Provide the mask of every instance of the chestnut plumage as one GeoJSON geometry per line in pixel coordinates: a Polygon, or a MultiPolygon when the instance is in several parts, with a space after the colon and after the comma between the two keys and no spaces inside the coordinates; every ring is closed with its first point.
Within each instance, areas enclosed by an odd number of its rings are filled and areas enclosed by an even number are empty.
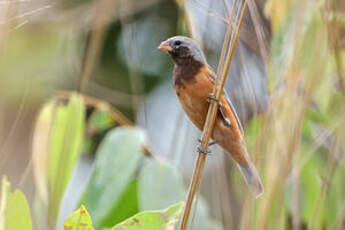
{"type": "MultiPolygon", "coordinates": [[[[204,55],[198,44],[193,40],[187,37],[181,36],[175,36],[161,43],[158,48],[161,50],[170,54],[175,64],[173,72],[173,85],[180,102],[184,110],[192,122],[201,130],[203,129],[209,105],[209,95],[213,92],[215,76],[212,70],[207,63],[204,55]]],[[[212,135],[212,139],[229,153],[237,163],[244,177],[246,182],[256,197],[260,196],[263,192],[263,187],[257,171],[250,159],[246,146],[242,127],[235,110],[225,92],[220,99],[219,107],[212,135]]]]}

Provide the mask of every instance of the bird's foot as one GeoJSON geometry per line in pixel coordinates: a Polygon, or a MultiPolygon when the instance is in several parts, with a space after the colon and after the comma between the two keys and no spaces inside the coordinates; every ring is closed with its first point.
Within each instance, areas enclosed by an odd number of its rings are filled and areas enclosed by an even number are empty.
{"type": "Polygon", "coordinates": [[[207,100],[210,104],[211,100],[216,101],[218,104],[218,109],[222,118],[223,122],[225,125],[226,126],[230,127],[231,126],[231,122],[230,121],[226,116],[224,111],[223,110],[223,104],[217,99],[213,93],[212,93],[208,96],[207,100]]]}
{"type": "Polygon", "coordinates": [[[207,149],[204,149],[200,146],[198,146],[197,150],[199,153],[203,153],[203,154],[207,155],[211,153],[211,151],[207,149]]]}
{"type": "Polygon", "coordinates": [[[209,102],[209,104],[212,100],[218,102],[219,104],[219,101],[213,93],[211,93],[208,95],[207,102],[209,102]]]}
{"type": "MultiPolygon", "coordinates": [[[[209,146],[211,146],[217,143],[215,142],[217,141],[210,141],[209,144],[209,146]]],[[[202,143],[202,140],[200,139],[197,140],[199,141],[197,142],[202,143]]]]}

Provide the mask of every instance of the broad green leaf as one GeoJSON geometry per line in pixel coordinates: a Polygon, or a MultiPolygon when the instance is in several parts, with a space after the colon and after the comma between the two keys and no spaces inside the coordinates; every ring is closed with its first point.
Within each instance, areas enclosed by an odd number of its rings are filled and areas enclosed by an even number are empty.
{"type": "Polygon", "coordinates": [[[17,190],[11,193],[11,187],[5,176],[3,177],[2,182],[0,210],[0,230],[32,230],[32,222],[29,205],[24,195],[21,191],[17,190]]]}
{"type": "Polygon", "coordinates": [[[80,203],[84,204],[89,211],[93,219],[94,224],[97,229],[119,203],[124,191],[130,182],[137,168],[139,161],[143,154],[144,133],[140,129],[127,127],[121,127],[110,131],[100,145],[97,154],[94,171],[82,198],[80,203]]]}
{"type": "Polygon", "coordinates": [[[98,109],[100,110],[96,110],[92,115],[89,122],[91,126],[98,130],[103,130],[108,128],[113,125],[114,125],[114,121],[107,110],[98,109]]]}
{"type": "Polygon", "coordinates": [[[99,227],[99,229],[103,229],[106,227],[110,227],[115,225],[134,215],[139,212],[138,201],[138,182],[139,181],[135,180],[130,183],[129,183],[119,199],[118,198],[119,201],[113,209],[109,212],[108,216],[104,219],[99,227]]]}
{"type": "Polygon", "coordinates": [[[184,205],[184,202],[179,203],[175,204],[164,210],[160,211],[148,211],[140,213],[111,228],[111,230],[173,230],[175,225],[182,213],[184,205]]]}
{"type": "Polygon", "coordinates": [[[84,133],[84,125],[85,109],[83,100],[81,96],[74,94],[71,98],[67,106],[63,105],[58,105],[56,106],[49,139],[48,160],[48,173],[49,199],[48,213],[51,226],[54,226],[57,218],[60,202],[64,193],[72,172],[80,156],[84,133]]]}
{"type": "Polygon", "coordinates": [[[171,165],[162,161],[150,160],[142,169],[140,173],[139,180],[139,203],[141,211],[154,210],[161,209],[182,200],[184,200],[185,196],[185,191],[182,179],[182,175],[171,165]]]}
{"type": "Polygon", "coordinates": [[[84,151],[87,152],[94,152],[95,150],[98,146],[99,140],[103,139],[103,135],[98,135],[101,134],[106,133],[106,131],[113,127],[114,127],[115,123],[114,119],[110,116],[110,112],[108,110],[101,108],[99,108],[94,111],[91,115],[88,122],[88,133],[91,134],[87,140],[85,140],[84,147],[84,151]]]}
{"type": "Polygon", "coordinates": [[[93,230],[92,223],[90,216],[85,207],[82,204],[82,206],[67,218],[61,230],[93,230]]]}
{"type": "MultiPolygon", "coordinates": [[[[155,210],[164,208],[180,200],[184,200],[186,195],[186,189],[183,184],[183,178],[178,169],[166,162],[149,159],[149,160],[142,169],[139,176],[138,194],[139,198],[139,205],[140,211],[155,210]]],[[[204,230],[208,230],[221,229],[218,223],[210,219],[208,208],[206,203],[202,196],[199,196],[198,205],[196,211],[194,225],[195,229],[204,230]]]]}

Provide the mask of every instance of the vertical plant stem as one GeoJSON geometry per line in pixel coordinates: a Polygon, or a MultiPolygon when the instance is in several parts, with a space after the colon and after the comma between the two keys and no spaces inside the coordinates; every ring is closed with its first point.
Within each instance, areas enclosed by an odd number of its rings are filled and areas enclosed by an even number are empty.
{"type": "Polygon", "coordinates": [[[192,180],[188,190],[188,193],[185,207],[181,224],[179,229],[181,230],[185,230],[187,229],[188,221],[195,194],[196,191],[199,186],[202,173],[205,163],[206,158],[206,154],[200,153],[199,153],[194,169],[192,177],[192,180]]]}
{"type": "Polygon", "coordinates": [[[95,14],[91,30],[90,40],[87,49],[85,58],[79,78],[79,81],[76,89],[80,92],[84,90],[85,86],[93,72],[98,63],[99,55],[102,45],[104,41],[104,37],[107,31],[107,27],[110,17],[112,14],[113,5],[116,1],[106,0],[96,1],[96,14],[95,14]]]}
{"type": "Polygon", "coordinates": [[[326,20],[328,32],[329,39],[330,39],[331,48],[333,49],[336,67],[336,70],[338,75],[339,87],[340,87],[343,94],[345,94],[345,77],[343,73],[343,64],[341,60],[341,49],[340,44],[339,23],[336,18],[337,17],[332,17],[332,20],[330,20],[330,15],[331,13],[335,14],[337,11],[337,1],[333,0],[328,0],[326,6],[327,7],[326,12],[326,20]]]}
{"type": "Polygon", "coordinates": [[[292,201],[293,205],[292,206],[292,221],[293,229],[296,230],[300,230],[300,205],[299,207],[300,201],[300,191],[299,193],[300,187],[300,179],[299,181],[300,175],[300,169],[298,164],[299,162],[299,154],[295,154],[293,158],[294,164],[295,166],[292,171],[292,178],[293,182],[292,187],[293,185],[292,201]]]}
{"type": "Polygon", "coordinates": [[[1,59],[5,58],[5,54],[7,47],[7,43],[9,35],[10,29],[11,20],[9,19],[14,16],[15,10],[15,5],[14,1],[10,0],[1,4],[0,11],[0,57],[1,59]]]}
{"type": "Polygon", "coordinates": [[[225,56],[226,58],[226,53],[228,45],[228,42],[224,42],[229,40],[231,36],[231,32],[233,31],[232,26],[233,28],[232,24],[234,23],[235,14],[238,1],[239,0],[235,0],[235,1],[232,8],[231,13],[229,17],[229,20],[227,29],[224,40],[220,58],[217,70],[217,74],[220,74],[222,70],[224,64],[225,56]]]}
{"type": "MultiPolygon", "coordinates": [[[[248,6],[248,0],[245,0],[244,5],[242,9],[241,14],[238,25],[235,29],[234,35],[231,39],[229,50],[226,59],[224,68],[220,65],[218,69],[224,69],[222,73],[217,71],[217,76],[215,86],[213,92],[217,100],[219,99],[223,91],[224,86],[229,70],[241,29],[248,6]]],[[[199,187],[205,163],[206,158],[206,154],[199,152],[198,156],[193,173],[191,183],[189,187],[185,208],[183,215],[181,224],[179,230],[186,230],[194,198],[196,192],[199,187]]],[[[209,143],[212,133],[214,125],[218,107],[218,103],[215,101],[211,101],[208,111],[202,135],[201,142],[201,148],[205,150],[208,148],[209,143]]],[[[224,43],[228,44],[230,35],[224,39],[224,43]]],[[[229,22],[228,29],[229,31],[232,26],[229,22]]],[[[224,44],[223,47],[227,47],[224,44]]]]}
{"type": "Polygon", "coordinates": [[[2,181],[1,190],[1,195],[0,212],[0,230],[5,230],[5,215],[7,203],[8,192],[10,188],[10,186],[9,182],[8,182],[6,177],[3,177],[2,181]]]}

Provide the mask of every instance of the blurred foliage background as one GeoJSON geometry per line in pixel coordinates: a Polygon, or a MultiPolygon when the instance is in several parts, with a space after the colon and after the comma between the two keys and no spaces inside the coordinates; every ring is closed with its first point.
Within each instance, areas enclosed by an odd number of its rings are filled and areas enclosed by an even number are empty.
{"type": "MultiPolygon", "coordinates": [[[[170,83],[173,64],[169,57],[156,49],[159,43],[169,37],[179,34],[191,36],[201,44],[211,66],[216,69],[229,15],[233,6],[238,10],[243,0],[140,0],[76,0],[72,1],[40,0],[0,0],[0,173],[3,177],[0,204],[0,229],[47,229],[76,228],[81,222],[90,229],[126,229],[131,225],[135,229],[172,229],[182,212],[184,199],[193,167],[200,133],[189,121],[181,109],[170,83]]],[[[249,8],[225,88],[229,93],[245,129],[249,151],[263,179],[265,194],[255,201],[248,191],[236,167],[219,146],[211,146],[212,155],[208,156],[198,203],[190,229],[345,229],[345,162],[344,158],[345,138],[345,1],[339,0],[249,0],[249,8]]]]}

